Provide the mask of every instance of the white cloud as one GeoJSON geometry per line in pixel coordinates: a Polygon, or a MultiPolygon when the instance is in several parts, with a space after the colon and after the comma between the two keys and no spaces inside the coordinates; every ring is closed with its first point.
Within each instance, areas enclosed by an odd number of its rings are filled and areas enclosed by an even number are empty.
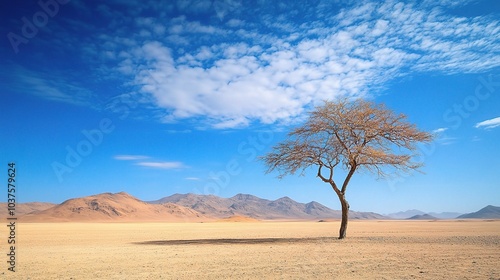
{"type": "Polygon", "coordinates": [[[196,14],[205,12],[209,9],[210,9],[212,5],[212,1],[208,0],[177,0],[177,7],[179,10],[196,14]]]}
{"type": "Polygon", "coordinates": [[[117,155],[113,157],[115,158],[113,159],[120,160],[128,161],[137,160],[142,160],[150,158],[148,156],[136,155],[117,155]]]}
{"type": "Polygon", "coordinates": [[[232,20],[228,20],[226,24],[231,27],[235,28],[236,27],[242,26],[244,25],[244,21],[243,21],[239,19],[230,19],[232,20]]]}
{"type": "Polygon", "coordinates": [[[191,131],[193,130],[186,129],[184,130],[168,130],[165,132],[172,134],[185,134],[193,132],[191,131]]]}
{"type": "Polygon", "coordinates": [[[423,4],[433,6],[439,5],[445,7],[451,7],[464,6],[470,3],[477,2],[479,1],[477,0],[463,0],[459,1],[453,0],[424,0],[423,3],[423,4]]]}
{"type": "Polygon", "coordinates": [[[201,179],[197,177],[187,177],[184,179],[188,180],[195,181],[200,181],[201,179]]]}
{"type": "Polygon", "coordinates": [[[113,159],[124,161],[132,161],[136,162],[134,164],[138,166],[161,169],[175,169],[186,168],[186,167],[182,162],[176,161],[145,161],[147,160],[151,158],[152,157],[141,155],[116,155],[113,159]]]}
{"type": "MultiPolygon", "coordinates": [[[[95,68],[99,78],[122,79],[125,90],[150,101],[151,115],[162,115],[161,119],[168,123],[190,118],[216,128],[245,127],[253,122],[270,123],[278,122],[287,123],[301,118],[305,111],[324,99],[332,99],[340,95],[361,96],[378,93],[390,81],[400,77],[429,71],[446,74],[484,72],[500,65],[500,58],[497,49],[500,44],[500,25],[498,20],[491,17],[457,17],[446,12],[445,5],[451,5],[452,0],[429,1],[425,3],[388,1],[349,1],[339,12],[329,5],[311,7],[298,5],[282,7],[279,2],[258,1],[253,7],[237,0],[180,0],[126,4],[137,9],[122,10],[102,7],[102,16],[114,23],[112,27],[84,42],[75,42],[76,36],[62,36],[57,46],[82,46],[83,57],[92,63],[100,63],[95,68]],[[302,22],[296,17],[299,12],[306,20],[302,22]],[[211,15],[220,18],[196,21],[192,19],[209,19],[211,15]],[[183,11],[191,16],[178,15],[183,11]]],[[[47,98],[83,102],[92,99],[83,90],[58,85],[63,83],[44,78],[27,82],[38,92],[44,92],[47,98]]],[[[80,24],[90,30],[98,30],[90,25],[80,24]]],[[[143,102],[129,108],[146,107],[143,102]]],[[[72,30],[82,29],[74,22],[72,30]]]]}
{"type": "Polygon", "coordinates": [[[491,119],[480,122],[475,125],[475,128],[479,128],[490,129],[495,128],[499,126],[500,126],[500,117],[496,117],[496,118],[491,119]]]}
{"type": "Polygon", "coordinates": [[[223,20],[226,15],[230,14],[241,7],[241,4],[242,6],[241,0],[215,0],[213,4],[213,6],[216,12],[217,17],[221,20],[223,20]]]}
{"type": "Polygon", "coordinates": [[[162,161],[158,162],[137,162],[136,165],[153,168],[162,169],[174,169],[185,168],[184,164],[180,162],[168,162],[162,161]]]}
{"type": "Polygon", "coordinates": [[[475,136],[470,140],[473,142],[477,142],[481,141],[481,138],[477,136],[475,136]]]}
{"type": "MultiPolygon", "coordinates": [[[[369,3],[345,9],[335,17],[341,26],[324,27],[326,36],[312,39],[295,36],[296,45],[270,35],[246,31],[241,33],[257,43],[252,47],[246,43],[214,42],[210,45],[202,44],[197,50],[176,58],[167,45],[159,41],[144,44],[137,60],[145,58],[147,70],[136,71],[135,80],[142,92],[153,95],[158,107],[165,109],[167,115],[163,120],[168,122],[188,118],[205,117],[206,122],[217,128],[245,126],[256,120],[263,123],[288,122],[300,116],[305,108],[323,99],[331,99],[341,95],[363,95],[383,87],[384,83],[399,76],[408,75],[411,71],[471,72],[500,65],[500,57],[490,54],[498,42],[500,30],[498,22],[494,21],[487,24],[480,18],[467,19],[450,17],[437,10],[427,11],[418,9],[413,5],[390,1],[383,4],[369,3]],[[482,59],[478,59],[477,49],[482,49],[482,59]]],[[[184,16],[173,21],[180,23],[171,28],[171,33],[228,33],[218,27],[204,26],[197,22],[189,22],[184,16]]],[[[294,28],[293,34],[300,34],[300,27],[287,24],[286,29],[294,28]]],[[[232,19],[227,25],[236,26],[238,22],[232,19]]],[[[136,69],[144,65],[137,62],[136,69]]],[[[277,19],[273,24],[280,24],[277,19]]]]}
{"type": "Polygon", "coordinates": [[[377,21],[374,28],[373,27],[372,34],[374,36],[379,36],[385,33],[388,29],[388,23],[390,23],[386,20],[377,20],[377,21]]]}
{"type": "Polygon", "coordinates": [[[449,130],[448,128],[438,128],[434,130],[433,129],[432,133],[435,134],[435,139],[438,144],[443,145],[449,145],[453,144],[457,142],[457,138],[453,137],[451,137],[445,133],[445,132],[449,130]]]}
{"type": "Polygon", "coordinates": [[[457,138],[453,137],[442,136],[437,139],[437,142],[442,145],[448,145],[455,144],[457,142],[457,138]]]}
{"type": "Polygon", "coordinates": [[[434,134],[438,134],[444,132],[448,130],[448,128],[440,128],[436,129],[432,131],[434,134]]]}

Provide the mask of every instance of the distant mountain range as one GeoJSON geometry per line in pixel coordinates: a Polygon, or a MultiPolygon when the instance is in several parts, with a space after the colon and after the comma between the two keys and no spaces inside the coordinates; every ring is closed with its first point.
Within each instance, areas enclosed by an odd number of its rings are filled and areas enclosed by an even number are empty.
{"type": "MultiPolygon", "coordinates": [[[[176,222],[225,221],[286,220],[316,220],[341,219],[341,210],[333,210],[317,202],[301,203],[295,201],[288,197],[283,197],[276,200],[269,200],[246,194],[238,194],[230,198],[222,198],[214,195],[176,194],[153,201],[144,202],[124,192],[114,194],[106,193],[67,200],[60,204],[38,202],[16,204],[16,215],[21,221],[28,222],[139,222],[155,221],[176,222]]],[[[371,212],[362,212],[350,211],[349,215],[350,219],[398,219],[425,220],[457,218],[462,219],[474,218],[479,219],[500,219],[500,208],[490,205],[476,212],[462,215],[458,213],[426,213],[416,210],[411,210],[390,214],[386,216],[371,212]]],[[[0,218],[7,217],[7,203],[0,203],[0,218]]]]}
{"type": "Polygon", "coordinates": [[[427,213],[417,210],[409,210],[401,212],[393,213],[386,215],[393,219],[413,219],[411,220],[425,219],[429,220],[434,219],[500,219],[500,207],[489,205],[476,212],[466,214],[451,212],[447,212],[437,213],[431,212],[427,213]]]}
{"type": "MultiPolygon", "coordinates": [[[[317,202],[299,203],[287,197],[274,200],[263,199],[247,194],[239,194],[229,198],[223,198],[211,195],[183,194],[177,194],[154,201],[144,202],[124,192],[114,194],[106,193],[79,198],[69,199],[60,204],[41,203],[37,202],[17,204],[16,209],[16,215],[24,222],[133,222],[160,221],[183,222],[216,221],[292,220],[341,219],[341,211],[331,209],[317,202]]],[[[387,217],[375,213],[350,211],[350,219],[387,219],[387,217]]],[[[0,203],[0,207],[5,210],[0,216],[5,217],[7,216],[5,203],[0,203]]]]}
{"type": "Polygon", "coordinates": [[[418,216],[427,215],[432,217],[435,219],[452,219],[456,218],[462,214],[463,213],[449,212],[443,212],[439,213],[431,212],[427,213],[422,211],[413,209],[414,210],[410,210],[394,213],[388,214],[387,216],[394,219],[409,219],[413,217],[418,216]]]}
{"type": "MultiPolygon", "coordinates": [[[[238,194],[230,198],[223,198],[211,195],[183,194],[176,194],[154,201],[148,202],[153,204],[172,203],[186,207],[197,211],[204,215],[220,218],[237,215],[266,220],[279,219],[341,219],[341,210],[333,210],[317,202],[313,201],[305,204],[297,202],[287,197],[283,197],[273,201],[246,194],[238,194]]],[[[351,211],[349,214],[351,219],[387,219],[387,217],[376,213],[351,211]]]]}
{"type": "Polygon", "coordinates": [[[415,215],[409,218],[406,219],[409,220],[434,220],[439,219],[431,215],[427,214],[418,214],[420,215],[415,215]]]}
{"type": "Polygon", "coordinates": [[[169,203],[158,205],[146,203],[124,192],[114,194],[110,193],[106,193],[80,198],[69,199],[58,205],[39,211],[32,212],[20,217],[20,220],[24,222],[109,222],[116,221],[120,222],[147,221],[202,221],[207,218],[194,210],[182,206],[169,203]]]}

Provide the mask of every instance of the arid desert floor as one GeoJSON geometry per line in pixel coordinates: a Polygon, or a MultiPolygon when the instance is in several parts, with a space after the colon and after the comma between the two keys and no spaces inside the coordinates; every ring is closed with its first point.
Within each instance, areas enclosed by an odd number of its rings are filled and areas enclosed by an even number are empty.
{"type": "MultiPolygon", "coordinates": [[[[350,221],[347,240],[336,240],[339,222],[245,222],[201,223],[22,223],[17,226],[16,240],[17,256],[16,273],[7,271],[7,241],[1,246],[3,267],[0,273],[0,279],[316,279],[500,279],[500,221],[350,221]]],[[[0,236],[8,236],[7,230],[3,225],[0,236]]]]}

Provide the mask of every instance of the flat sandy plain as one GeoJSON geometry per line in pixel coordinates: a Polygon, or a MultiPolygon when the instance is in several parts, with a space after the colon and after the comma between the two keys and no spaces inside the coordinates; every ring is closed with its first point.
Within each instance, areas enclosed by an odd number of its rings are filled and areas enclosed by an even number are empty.
{"type": "MultiPolygon", "coordinates": [[[[350,221],[347,240],[336,240],[339,221],[328,222],[244,222],[204,223],[20,223],[17,229],[17,265],[15,274],[7,270],[6,237],[1,247],[3,259],[0,279],[500,279],[500,221],[350,221]]],[[[2,225],[1,236],[7,236],[6,227],[2,225]]]]}

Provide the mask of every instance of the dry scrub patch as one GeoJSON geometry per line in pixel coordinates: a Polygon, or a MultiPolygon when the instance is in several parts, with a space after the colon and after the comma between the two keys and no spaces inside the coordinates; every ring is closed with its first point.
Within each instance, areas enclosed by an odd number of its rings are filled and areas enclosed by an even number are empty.
{"type": "MultiPolygon", "coordinates": [[[[349,226],[348,238],[344,240],[337,240],[338,222],[327,222],[183,223],[32,223],[19,225],[18,236],[18,265],[15,279],[222,279],[309,279],[313,278],[340,279],[500,279],[500,221],[352,221],[349,226]]],[[[13,276],[5,267],[0,273],[0,278],[13,276]]],[[[2,228],[1,234],[6,237],[6,230],[2,228]]]]}

